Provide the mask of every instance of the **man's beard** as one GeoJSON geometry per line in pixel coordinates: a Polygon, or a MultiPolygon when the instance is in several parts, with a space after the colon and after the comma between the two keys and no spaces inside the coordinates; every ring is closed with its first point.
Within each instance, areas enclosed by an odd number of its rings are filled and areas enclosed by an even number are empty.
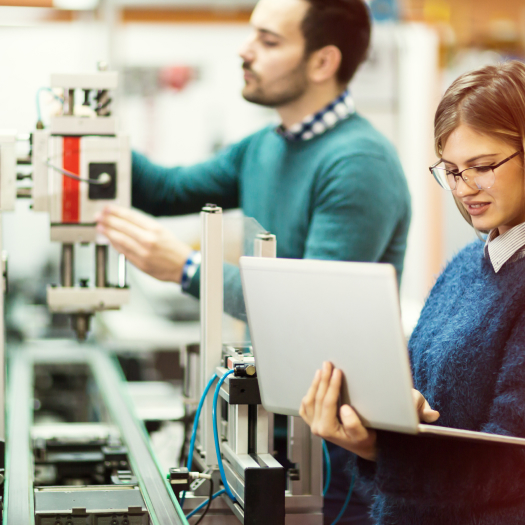
{"type": "MultiPolygon", "coordinates": [[[[302,97],[307,89],[306,63],[303,61],[283,79],[279,81],[277,86],[273,88],[261,88],[260,85],[251,90],[246,85],[242,92],[243,98],[249,102],[268,107],[277,108],[287,105],[297,100],[302,97]]],[[[253,74],[255,78],[254,82],[260,83],[260,77],[252,71],[249,65],[245,63],[243,69],[253,74]]]]}

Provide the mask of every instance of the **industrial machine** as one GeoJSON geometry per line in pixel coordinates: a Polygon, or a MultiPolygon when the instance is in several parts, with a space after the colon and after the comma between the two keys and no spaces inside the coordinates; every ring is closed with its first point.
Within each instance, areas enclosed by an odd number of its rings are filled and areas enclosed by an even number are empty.
{"type": "MultiPolygon", "coordinates": [[[[211,475],[216,487],[222,482],[222,505],[216,505],[207,513],[212,519],[221,516],[219,523],[242,523],[249,525],[273,523],[283,525],[318,525],[322,523],[322,451],[321,440],[312,435],[302,419],[296,417],[284,418],[285,453],[280,464],[274,457],[275,418],[262,407],[257,381],[257,369],[250,347],[225,343],[222,339],[223,293],[223,221],[221,208],[210,204],[202,209],[201,317],[201,337],[200,354],[189,357],[186,372],[190,397],[201,397],[202,411],[199,429],[194,425],[195,446],[190,446],[188,464],[211,475]],[[233,515],[224,514],[224,504],[228,507],[233,515]],[[216,395],[205,394],[213,388],[216,395]],[[199,370],[197,374],[192,374],[193,369],[199,370]],[[214,419],[218,423],[214,430],[214,419]]],[[[276,257],[276,237],[268,233],[258,234],[254,244],[254,256],[276,257]]],[[[202,484],[196,482],[194,491],[186,494],[184,508],[191,509],[201,504],[203,491],[202,484]]]]}
{"type": "MultiPolygon", "coordinates": [[[[187,399],[200,399],[189,449],[187,468],[172,468],[167,480],[157,463],[143,424],[135,416],[118,362],[102,349],[72,341],[43,341],[10,348],[7,389],[0,378],[0,403],[7,408],[0,418],[0,437],[6,444],[3,502],[3,519],[9,525],[31,524],[46,525],[165,525],[188,523],[181,508],[191,516],[207,506],[204,523],[260,525],[320,525],[322,521],[322,441],[312,436],[300,417],[280,420],[284,446],[278,461],[274,455],[275,418],[261,406],[255,361],[248,345],[223,343],[223,220],[221,208],[209,204],[202,210],[201,339],[199,350],[186,354],[185,387],[187,399]],[[211,497],[216,501],[211,509],[208,504],[211,497]],[[208,485],[218,490],[209,494],[208,485]]],[[[60,103],[61,113],[51,118],[48,129],[40,122],[27,140],[27,155],[17,155],[18,134],[0,131],[0,212],[13,210],[16,198],[32,198],[34,211],[49,214],[51,241],[62,243],[61,282],[47,289],[47,303],[50,311],[69,314],[78,340],[85,340],[94,312],[120,308],[129,298],[124,258],[119,256],[115,284],[109,283],[108,241],[96,235],[96,216],[109,202],[129,207],[131,198],[131,157],[128,139],[118,132],[117,120],[111,114],[111,91],[117,88],[117,74],[100,68],[97,73],[76,75],[51,75],[51,91],[60,103]],[[94,282],[75,278],[75,248],[79,244],[94,244],[94,282]]],[[[261,233],[254,242],[254,256],[276,257],[276,236],[261,233]]],[[[0,365],[4,368],[4,340],[0,329],[0,365]]],[[[194,406],[187,402],[188,414],[194,406]]]]}
{"type": "MultiPolygon", "coordinates": [[[[96,525],[158,525],[187,523],[171,488],[155,461],[144,426],[135,416],[128,399],[123,376],[118,363],[102,350],[67,341],[41,341],[9,349],[7,370],[8,386],[4,385],[4,373],[0,377],[0,423],[0,440],[6,443],[5,464],[1,464],[3,522],[10,525],[96,525]]],[[[60,103],[61,111],[50,119],[50,125],[45,130],[40,118],[36,130],[25,138],[13,132],[0,132],[0,212],[14,210],[16,198],[32,198],[33,211],[48,213],[52,240],[62,244],[61,283],[47,288],[47,301],[50,311],[71,314],[73,327],[79,341],[84,340],[89,329],[89,319],[95,312],[120,308],[129,298],[124,257],[118,257],[117,283],[111,284],[108,277],[108,242],[96,234],[96,215],[110,202],[129,207],[131,194],[131,157],[128,138],[118,133],[117,120],[111,114],[111,91],[117,88],[117,75],[101,66],[97,73],[52,75],[50,90],[60,103]],[[76,280],[74,252],[77,244],[94,244],[94,283],[84,279],[76,280]],[[27,154],[20,156],[18,147],[22,141],[27,142],[27,154]],[[82,104],[75,105],[82,93],[82,104]]],[[[0,366],[4,371],[3,300],[0,314],[0,366]]],[[[7,275],[4,267],[4,291],[7,275]]]]}
{"type": "Polygon", "coordinates": [[[117,309],[129,299],[124,258],[119,258],[118,282],[112,285],[108,282],[108,241],[96,233],[95,216],[111,203],[129,207],[131,200],[131,156],[128,138],[118,132],[117,121],[111,113],[111,91],[117,89],[117,72],[99,71],[91,74],[57,74],[51,76],[51,89],[61,103],[61,114],[51,117],[49,127],[45,130],[40,119],[37,124],[37,129],[26,138],[21,138],[14,132],[0,132],[1,192],[0,211],[13,211],[16,197],[32,198],[34,212],[48,212],[50,223],[50,241],[62,243],[61,285],[50,286],[47,292],[47,301],[50,311],[71,314],[73,327],[79,340],[84,340],[89,329],[89,320],[95,311],[117,309]],[[75,280],[75,244],[95,244],[95,283],[90,283],[85,280],[75,280]],[[16,141],[27,140],[29,144],[27,157],[17,158],[16,141]],[[82,105],[75,105],[79,93],[83,94],[82,105]]]}

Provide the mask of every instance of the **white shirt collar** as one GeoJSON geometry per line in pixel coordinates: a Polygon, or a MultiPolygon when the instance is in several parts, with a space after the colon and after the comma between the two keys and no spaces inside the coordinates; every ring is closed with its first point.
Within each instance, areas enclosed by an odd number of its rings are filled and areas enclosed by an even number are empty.
{"type": "Polygon", "coordinates": [[[492,265],[496,273],[510,260],[521,255],[525,255],[524,251],[525,245],[525,223],[521,223],[507,231],[502,235],[498,235],[498,228],[491,230],[487,238],[484,249],[485,257],[489,257],[492,265]]]}

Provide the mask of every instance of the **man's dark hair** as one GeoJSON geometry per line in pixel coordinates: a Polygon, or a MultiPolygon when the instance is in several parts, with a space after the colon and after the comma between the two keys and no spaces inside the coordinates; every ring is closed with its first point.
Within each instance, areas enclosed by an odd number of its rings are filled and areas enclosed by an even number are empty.
{"type": "Polygon", "coordinates": [[[347,84],[352,78],[358,67],[365,59],[370,40],[371,24],[368,8],[363,0],[305,0],[311,5],[302,23],[302,30],[306,43],[305,56],[309,57],[312,53],[328,45],[334,45],[341,51],[342,59],[340,67],[337,73],[337,79],[342,84],[347,84]]]}

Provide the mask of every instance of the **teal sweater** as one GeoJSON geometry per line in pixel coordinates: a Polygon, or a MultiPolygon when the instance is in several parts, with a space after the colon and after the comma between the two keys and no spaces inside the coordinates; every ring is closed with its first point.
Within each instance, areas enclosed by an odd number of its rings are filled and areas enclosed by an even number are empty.
{"type": "MultiPolygon", "coordinates": [[[[254,218],[266,229],[277,236],[277,257],[386,262],[394,265],[401,277],[411,212],[408,188],[398,157],[392,145],[361,116],[355,114],[323,134],[309,141],[289,142],[274,131],[274,126],[269,126],[226,149],[210,160],[193,166],[168,168],[155,165],[138,153],[133,153],[132,188],[132,205],[156,216],[177,215],[198,212],[207,203],[214,203],[225,209],[241,207],[245,216],[254,218]]],[[[230,312],[244,312],[239,269],[225,264],[225,309],[230,312]]],[[[193,278],[188,291],[195,297],[199,296],[200,275],[198,271],[193,278]]]]}

